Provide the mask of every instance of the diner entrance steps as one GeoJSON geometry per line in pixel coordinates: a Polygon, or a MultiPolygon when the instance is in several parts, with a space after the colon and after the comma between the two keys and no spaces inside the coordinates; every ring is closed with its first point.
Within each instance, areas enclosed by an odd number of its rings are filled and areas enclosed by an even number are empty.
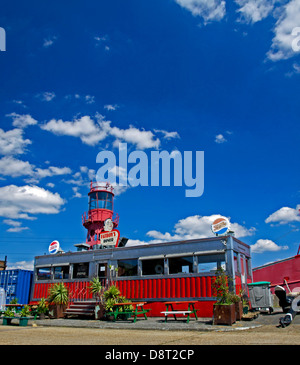
{"type": "Polygon", "coordinates": [[[75,302],[71,303],[64,313],[65,317],[76,315],[79,316],[90,316],[90,317],[95,315],[95,311],[96,301],[73,301],[75,302]]]}

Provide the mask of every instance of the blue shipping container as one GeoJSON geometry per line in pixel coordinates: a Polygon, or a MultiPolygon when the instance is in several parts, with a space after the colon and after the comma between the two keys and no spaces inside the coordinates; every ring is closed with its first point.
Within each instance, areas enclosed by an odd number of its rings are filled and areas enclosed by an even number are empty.
{"type": "Polygon", "coordinates": [[[6,292],[6,304],[9,304],[11,300],[18,298],[18,303],[23,304],[28,304],[30,299],[30,293],[33,275],[33,271],[27,270],[17,269],[8,270],[0,271],[0,287],[4,288],[6,292]]]}

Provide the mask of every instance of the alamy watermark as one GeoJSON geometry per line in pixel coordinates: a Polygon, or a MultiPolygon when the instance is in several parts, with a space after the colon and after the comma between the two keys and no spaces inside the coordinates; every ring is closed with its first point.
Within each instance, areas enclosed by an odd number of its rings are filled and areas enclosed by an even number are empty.
{"type": "Polygon", "coordinates": [[[300,27],[297,27],[293,28],[291,35],[295,37],[292,42],[292,48],[294,52],[299,52],[300,50],[300,27]]]}
{"type": "Polygon", "coordinates": [[[133,186],[131,187],[142,186],[178,186],[185,186],[190,189],[185,189],[185,197],[200,197],[204,191],[204,151],[196,151],[193,159],[193,151],[184,151],[183,154],[177,150],[170,153],[167,151],[150,151],[149,156],[150,162],[146,151],[133,151],[128,154],[127,143],[120,143],[118,155],[118,166],[116,156],[112,151],[102,151],[97,154],[96,162],[103,165],[97,170],[96,178],[98,182],[107,182],[122,187],[133,186]]]}
{"type": "Polygon", "coordinates": [[[6,33],[4,28],[0,27],[0,51],[6,51],[6,33]]]}

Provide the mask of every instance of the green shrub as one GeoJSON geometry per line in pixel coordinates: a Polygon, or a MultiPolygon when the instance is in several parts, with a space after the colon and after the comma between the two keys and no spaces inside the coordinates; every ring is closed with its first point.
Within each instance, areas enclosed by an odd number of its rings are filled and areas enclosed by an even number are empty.
{"type": "Polygon", "coordinates": [[[49,294],[47,300],[49,303],[62,304],[67,304],[69,300],[69,292],[67,288],[64,283],[60,282],[62,283],[57,283],[50,287],[49,292],[49,294]]]}

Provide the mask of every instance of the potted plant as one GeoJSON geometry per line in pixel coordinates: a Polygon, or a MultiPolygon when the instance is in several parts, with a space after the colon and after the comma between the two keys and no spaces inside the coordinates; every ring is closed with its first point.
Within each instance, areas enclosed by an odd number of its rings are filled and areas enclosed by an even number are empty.
{"type": "MultiPolygon", "coordinates": [[[[114,320],[114,316],[110,314],[114,309],[115,304],[118,303],[124,303],[129,302],[127,298],[121,295],[120,291],[115,285],[111,285],[104,293],[103,295],[105,300],[105,307],[107,318],[108,319],[114,320]]],[[[131,313],[126,313],[127,310],[132,310],[132,307],[129,305],[124,305],[119,308],[119,312],[123,312],[125,313],[120,313],[120,318],[125,319],[129,318],[131,315],[131,313]]]]}
{"type": "Polygon", "coordinates": [[[22,309],[20,313],[19,324],[21,326],[27,326],[30,314],[30,310],[28,305],[25,305],[22,309]]]}
{"type": "Polygon", "coordinates": [[[89,287],[89,291],[92,293],[96,300],[95,313],[95,319],[101,319],[104,317],[105,313],[104,296],[103,297],[104,292],[104,288],[101,283],[98,277],[96,277],[91,280],[89,287]]]}
{"type": "Polygon", "coordinates": [[[242,300],[240,296],[236,294],[230,293],[230,298],[233,303],[234,303],[235,307],[236,320],[240,320],[242,319],[243,311],[243,305],[242,300]]]}
{"type": "Polygon", "coordinates": [[[217,297],[217,301],[213,307],[213,315],[214,317],[213,324],[221,324],[232,325],[236,320],[235,309],[235,305],[232,300],[229,292],[228,283],[228,278],[224,270],[221,268],[216,271],[216,277],[213,283],[213,288],[215,292],[215,296],[217,297]]]}
{"type": "MultiPolygon", "coordinates": [[[[131,317],[131,313],[133,309],[133,306],[129,304],[129,305],[127,304],[121,307],[124,312],[125,313],[121,314],[121,318],[126,320],[131,317]]],[[[125,303],[130,302],[127,298],[123,296],[119,296],[118,299],[118,303],[125,303]]]]}
{"type": "Polygon", "coordinates": [[[47,314],[48,312],[48,303],[46,299],[45,298],[41,298],[41,299],[37,307],[37,312],[39,315],[39,319],[45,319],[46,312],[47,314]]]}
{"type": "Polygon", "coordinates": [[[105,308],[107,319],[114,319],[114,317],[109,313],[113,311],[114,304],[118,302],[118,298],[120,295],[120,291],[116,286],[112,285],[103,293],[103,294],[105,301],[105,308]]]}
{"type": "Polygon", "coordinates": [[[67,288],[64,283],[60,282],[62,283],[57,283],[50,287],[49,292],[49,294],[47,300],[49,303],[49,312],[51,311],[55,319],[56,318],[63,318],[69,301],[69,292],[67,288]]]}
{"type": "Polygon", "coordinates": [[[3,325],[10,325],[12,320],[15,316],[15,315],[14,311],[9,308],[4,312],[3,321],[3,325]]]}

